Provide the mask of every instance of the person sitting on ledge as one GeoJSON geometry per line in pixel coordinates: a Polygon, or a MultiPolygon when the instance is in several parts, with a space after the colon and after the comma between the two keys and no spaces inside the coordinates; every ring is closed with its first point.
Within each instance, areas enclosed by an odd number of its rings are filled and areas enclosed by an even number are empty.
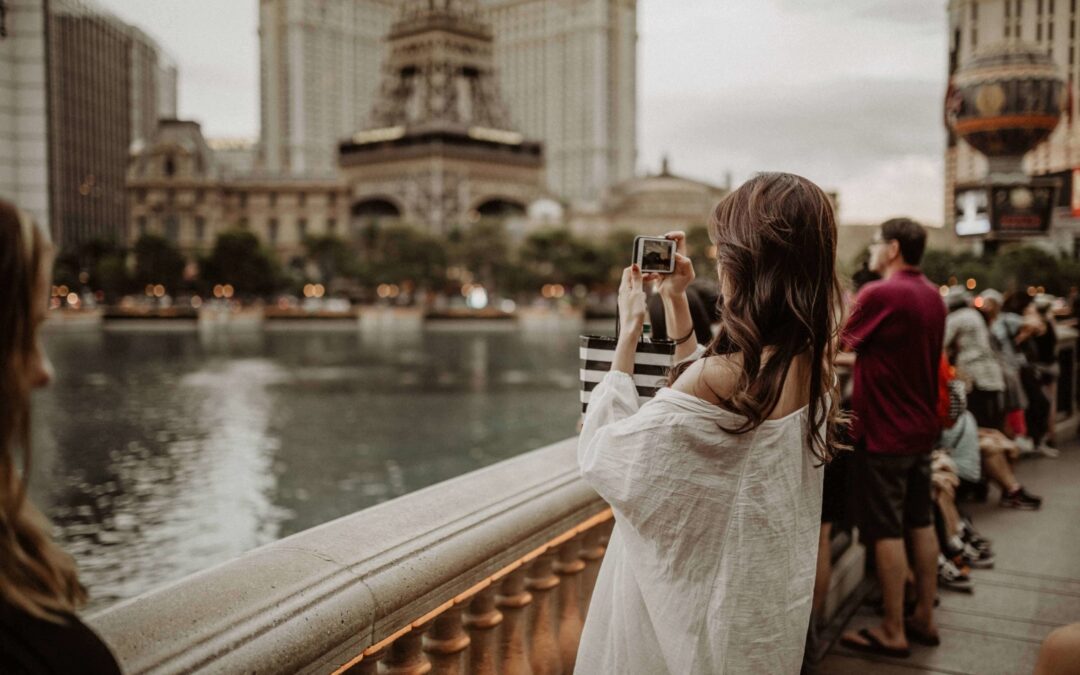
{"type": "Polygon", "coordinates": [[[49,384],[52,369],[40,343],[39,328],[45,317],[50,287],[53,252],[49,234],[11,204],[0,199],[0,359],[4,367],[0,377],[0,673],[121,673],[108,647],[74,615],[76,608],[86,599],[86,591],[79,582],[74,561],[49,538],[47,520],[27,499],[26,473],[30,462],[30,407],[32,390],[49,384]],[[16,453],[21,453],[22,476],[16,467],[16,453]]]}
{"type": "Polygon", "coordinates": [[[685,291],[694,277],[682,232],[666,235],[678,242],[675,273],[643,277],[636,265],[624,269],[619,295],[621,329],[612,367],[592,393],[579,442],[578,457],[582,477],[614,509],[615,525],[598,578],[581,638],[576,674],[644,674],[795,673],[800,668],[811,611],[822,499],[822,465],[837,447],[834,432],[841,417],[835,390],[834,357],[843,292],[834,269],[837,233],[832,205],[823,191],[807,179],[781,172],[757,175],[719,203],[709,221],[710,238],[717,248],[717,268],[723,299],[718,333],[706,346],[693,346],[694,327],[685,291]],[[669,385],[641,406],[633,376],[634,355],[647,311],[643,282],[657,281],[664,302],[668,334],[679,343],[669,385]]]}

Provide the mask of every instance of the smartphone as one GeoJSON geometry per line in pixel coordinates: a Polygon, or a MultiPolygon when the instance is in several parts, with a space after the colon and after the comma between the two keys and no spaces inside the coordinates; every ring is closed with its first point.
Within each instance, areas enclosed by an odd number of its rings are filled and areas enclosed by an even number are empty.
{"type": "Polygon", "coordinates": [[[675,261],[676,242],[670,239],[659,237],[637,236],[634,241],[633,263],[638,264],[643,274],[651,273],[668,274],[673,273],[675,268],[675,261]]]}

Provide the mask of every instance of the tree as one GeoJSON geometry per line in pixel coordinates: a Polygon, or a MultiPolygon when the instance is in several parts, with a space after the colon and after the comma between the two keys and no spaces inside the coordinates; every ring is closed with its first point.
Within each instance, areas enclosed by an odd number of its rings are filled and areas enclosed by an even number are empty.
{"type": "Polygon", "coordinates": [[[134,246],[135,262],[134,282],[138,285],[164,285],[168,292],[173,293],[178,289],[183,278],[183,272],[186,262],[184,257],[172,243],[160,236],[147,234],[140,237],[134,246]]]}
{"type": "Polygon", "coordinates": [[[422,288],[433,288],[442,284],[445,280],[447,257],[446,245],[440,239],[408,225],[394,224],[380,228],[370,242],[368,276],[373,283],[394,283],[411,282],[422,288]]]}
{"type": "Polygon", "coordinates": [[[608,280],[610,263],[602,247],[573,235],[567,228],[536,231],[528,235],[518,252],[519,268],[523,273],[516,280],[521,287],[514,290],[535,292],[541,285],[551,283],[593,286],[604,283],[608,280]]]}
{"type": "Polygon", "coordinates": [[[462,266],[474,275],[475,279],[485,286],[490,292],[500,287],[500,282],[508,282],[513,273],[509,255],[510,244],[506,230],[501,222],[486,219],[482,219],[466,230],[456,229],[451,232],[448,238],[449,250],[448,261],[462,266]]]}
{"type": "Polygon", "coordinates": [[[202,262],[200,275],[204,285],[231,284],[239,295],[264,295],[272,293],[280,287],[280,277],[277,263],[262,247],[254,234],[246,230],[232,230],[219,233],[211,254],[202,262]]]}
{"type": "Polygon", "coordinates": [[[305,239],[304,243],[307,259],[315,264],[323,281],[329,282],[339,277],[353,278],[359,275],[359,262],[357,256],[342,239],[333,235],[310,236],[305,239]]]}

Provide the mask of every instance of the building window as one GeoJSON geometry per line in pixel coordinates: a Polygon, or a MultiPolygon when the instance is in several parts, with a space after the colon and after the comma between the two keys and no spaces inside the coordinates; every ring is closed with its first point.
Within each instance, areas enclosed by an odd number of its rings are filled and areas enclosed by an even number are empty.
{"type": "Polygon", "coordinates": [[[165,236],[167,240],[174,244],[178,242],[179,234],[179,225],[177,217],[174,215],[170,215],[165,218],[165,236]]]}
{"type": "Polygon", "coordinates": [[[268,239],[271,244],[276,244],[278,239],[279,221],[275,218],[271,218],[268,223],[268,239]]]}
{"type": "Polygon", "coordinates": [[[297,198],[299,207],[304,207],[306,202],[306,192],[299,192],[297,198]]]}
{"type": "Polygon", "coordinates": [[[199,189],[195,191],[195,203],[200,204],[204,201],[205,197],[205,193],[203,189],[199,189]]]}
{"type": "Polygon", "coordinates": [[[238,202],[239,208],[246,208],[247,202],[247,194],[241,191],[238,195],[238,202]]]}
{"type": "Polygon", "coordinates": [[[277,197],[276,192],[268,192],[269,207],[275,207],[276,205],[277,197]]]}
{"type": "Polygon", "coordinates": [[[166,157],[164,163],[164,172],[165,176],[170,178],[174,176],[176,172],[176,167],[174,158],[170,155],[166,157]]]}
{"type": "Polygon", "coordinates": [[[328,202],[330,207],[332,208],[336,207],[337,201],[337,194],[336,192],[329,193],[328,202]]]}
{"type": "Polygon", "coordinates": [[[326,232],[329,234],[335,234],[337,229],[337,222],[335,218],[328,218],[326,221],[326,232]]]}
{"type": "Polygon", "coordinates": [[[303,242],[307,235],[308,223],[304,217],[298,220],[297,226],[299,238],[300,241],[303,242]]]}
{"type": "Polygon", "coordinates": [[[200,216],[195,218],[195,237],[196,241],[202,243],[205,237],[205,219],[200,216]]]}

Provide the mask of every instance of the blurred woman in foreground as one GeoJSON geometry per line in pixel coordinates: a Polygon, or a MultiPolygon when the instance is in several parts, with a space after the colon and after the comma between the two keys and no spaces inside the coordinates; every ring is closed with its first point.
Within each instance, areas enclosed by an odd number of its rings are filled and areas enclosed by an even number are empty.
{"type": "Polygon", "coordinates": [[[86,593],[78,579],[74,561],[51,540],[48,520],[27,500],[27,479],[31,458],[30,407],[32,390],[48,385],[52,370],[41,344],[38,330],[45,318],[51,280],[53,250],[48,232],[6,201],[0,200],[0,407],[0,673],[120,673],[115,660],[103,642],[75,616],[75,610],[86,600],[86,593]]]}

